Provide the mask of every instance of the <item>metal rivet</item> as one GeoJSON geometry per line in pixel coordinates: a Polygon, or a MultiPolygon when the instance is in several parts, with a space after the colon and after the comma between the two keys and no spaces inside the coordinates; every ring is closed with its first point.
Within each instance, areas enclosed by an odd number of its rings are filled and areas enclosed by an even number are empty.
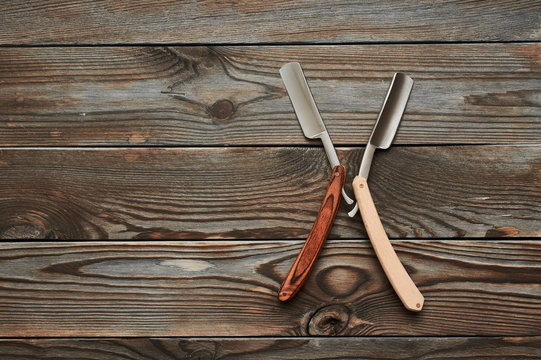
{"type": "Polygon", "coordinates": [[[335,177],[339,177],[340,175],[339,171],[338,173],[337,171],[335,174],[335,177]]]}
{"type": "Polygon", "coordinates": [[[364,184],[360,183],[362,184],[359,184],[360,189],[361,188],[364,188],[364,184]]]}
{"type": "Polygon", "coordinates": [[[416,306],[418,308],[422,307],[421,306],[420,303],[417,303],[416,306]]]}

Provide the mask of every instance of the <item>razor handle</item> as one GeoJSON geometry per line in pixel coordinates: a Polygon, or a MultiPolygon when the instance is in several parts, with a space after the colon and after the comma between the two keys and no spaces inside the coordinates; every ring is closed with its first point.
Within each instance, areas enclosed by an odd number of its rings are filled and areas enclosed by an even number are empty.
{"type": "Polygon", "coordinates": [[[321,251],[331,229],[341,200],[341,190],[345,182],[346,170],[343,165],[338,165],[333,168],[330,180],[320,209],[311,230],[305,243],[288,273],[279,290],[278,295],[279,300],[286,301],[294,297],[300,290],[307,280],[319,254],[321,251]]]}
{"type": "Polygon", "coordinates": [[[387,236],[379,217],[369,189],[366,179],[360,176],[355,176],[353,183],[353,187],[355,195],[366,230],[378,259],[389,281],[403,304],[408,310],[416,312],[421,311],[424,303],[424,298],[404,268],[392,246],[387,236]]]}

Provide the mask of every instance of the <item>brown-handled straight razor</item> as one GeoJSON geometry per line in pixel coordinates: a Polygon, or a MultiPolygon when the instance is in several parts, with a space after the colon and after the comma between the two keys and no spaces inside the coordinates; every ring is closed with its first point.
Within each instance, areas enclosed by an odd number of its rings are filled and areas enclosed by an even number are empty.
{"type": "Polygon", "coordinates": [[[305,136],[310,139],[321,138],[330,163],[333,169],[324,199],[312,228],[304,245],[278,292],[278,296],[281,301],[287,301],[296,295],[307,280],[311,271],[332,227],[340,202],[340,192],[348,204],[352,204],[353,200],[347,196],[343,188],[346,174],[345,167],[339,161],[330,137],[322,120],[303,73],[300,64],[293,62],[285,65],[280,69],[280,73],[302,129],[305,136]]]}

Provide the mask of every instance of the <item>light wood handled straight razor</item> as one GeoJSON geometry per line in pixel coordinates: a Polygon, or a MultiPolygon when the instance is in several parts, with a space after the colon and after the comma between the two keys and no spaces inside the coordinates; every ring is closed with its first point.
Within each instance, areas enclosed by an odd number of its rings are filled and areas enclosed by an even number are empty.
{"type": "MultiPolygon", "coordinates": [[[[396,73],[393,79],[377,121],[364,152],[358,176],[354,177],[353,186],[356,200],[359,207],[362,219],[375,252],[382,267],[393,288],[406,308],[411,311],[421,311],[424,303],[424,298],[404,268],[392,246],[387,236],[379,217],[368,186],[367,180],[375,148],[385,149],[389,148],[396,132],[413,86],[413,80],[405,74],[396,73]]],[[[357,211],[357,206],[348,214],[353,217],[357,211]]]]}

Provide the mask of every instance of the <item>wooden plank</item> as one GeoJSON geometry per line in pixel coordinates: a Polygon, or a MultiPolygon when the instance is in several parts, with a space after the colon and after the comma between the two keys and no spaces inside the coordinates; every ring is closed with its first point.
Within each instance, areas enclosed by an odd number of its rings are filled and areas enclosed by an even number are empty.
{"type": "Polygon", "coordinates": [[[427,0],[373,2],[343,1],[331,4],[325,1],[285,1],[245,2],[192,1],[175,2],[159,0],[153,2],[108,0],[104,2],[51,2],[43,0],[15,0],[1,3],[0,12],[0,44],[65,44],[172,43],[220,43],[303,42],[307,43],[457,41],[493,41],[540,40],[541,8],[538,1],[526,0],[515,1],[499,0],[484,4],[466,1],[448,1],[435,3],[427,0]]]}
{"type": "Polygon", "coordinates": [[[393,245],[426,300],[423,312],[413,313],[405,310],[384,275],[367,240],[329,241],[302,291],[291,302],[283,303],[277,299],[277,289],[303,243],[299,241],[132,242],[67,243],[51,242],[29,243],[0,243],[0,319],[0,337],[170,336],[299,336],[313,335],[404,336],[512,336],[541,335],[541,241],[435,241],[421,240],[393,241],[393,245]]]}
{"type": "MultiPolygon", "coordinates": [[[[322,148],[144,148],[110,149],[52,148],[22,149],[0,149],[0,238],[119,239],[199,239],[288,238],[305,239],[317,214],[330,176],[328,161],[322,148]]],[[[396,147],[376,153],[369,181],[374,200],[389,237],[431,238],[436,237],[535,237],[541,235],[540,202],[541,146],[462,146],[458,147],[396,147]]],[[[366,236],[360,218],[350,219],[346,213],[348,207],[342,201],[330,238],[357,238],[366,236]]],[[[362,149],[339,149],[339,155],[349,172],[346,190],[351,194],[351,182],[359,166],[362,149]]]]}
{"type": "Polygon", "coordinates": [[[192,146],[316,144],[303,137],[278,72],[280,66],[289,61],[300,61],[335,144],[354,146],[365,144],[369,137],[394,72],[403,70],[416,80],[404,119],[395,140],[395,144],[501,144],[538,143],[541,136],[541,67],[539,59],[541,43],[501,44],[346,46],[170,47],[0,48],[0,143],[5,146],[106,145],[171,145],[192,146]]]}
{"type": "Polygon", "coordinates": [[[37,360],[62,359],[107,360],[121,359],[125,360],[158,359],[225,359],[254,360],[267,359],[271,360],[324,359],[402,359],[406,360],[428,358],[436,360],[459,359],[492,359],[496,360],[515,359],[533,359],[541,357],[541,337],[500,337],[478,338],[472,337],[450,338],[390,338],[386,337],[366,338],[304,338],[220,338],[200,339],[166,338],[122,339],[116,338],[94,339],[22,339],[0,340],[0,350],[4,360],[33,359],[37,360]]]}

